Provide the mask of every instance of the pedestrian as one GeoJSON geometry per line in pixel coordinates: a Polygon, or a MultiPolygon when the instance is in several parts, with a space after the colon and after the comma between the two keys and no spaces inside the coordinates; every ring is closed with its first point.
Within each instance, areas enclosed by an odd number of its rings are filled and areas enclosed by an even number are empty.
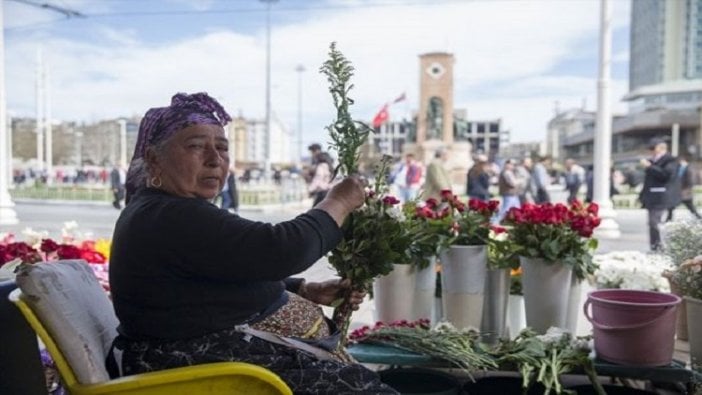
{"type": "Polygon", "coordinates": [[[238,191],[236,183],[236,178],[234,169],[229,169],[229,171],[222,190],[219,195],[221,199],[221,204],[220,208],[235,213],[238,211],[239,200],[238,195],[238,191]]]}
{"type": "Polygon", "coordinates": [[[309,145],[308,150],[310,151],[312,160],[311,179],[308,185],[308,191],[313,199],[313,207],[323,200],[331,187],[333,164],[331,157],[326,153],[321,150],[321,146],[316,143],[309,145]]]}
{"type": "Polygon", "coordinates": [[[534,198],[536,194],[534,189],[534,185],[531,174],[533,167],[533,161],[531,157],[524,157],[520,165],[516,166],[515,170],[515,174],[520,184],[520,189],[519,194],[520,204],[522,205],[526,203],[532,203],[536,200],[534,198]]]}
{"type": "Polygon", "coordinates": [[[518,179],[515,174],[515,163],[512,159],[508,159],[504,164],[498,180],[498,188],[502,201],[497,218],[494,222],[499,224],[504,218],[510,209],[514,207],[518,208],[521,206],[519,198],[520,185],[518,179]]]}
{"type": "Polygon", "coordinates": [[[566,170],[565,177],[565,187],[568,192],[567,202],[570,204],[577,200],[577,196],[586,178],[585,170],[572,159],[568,158],[564,162],[566,170]]]}
{"type": "Polygon", "coordinates": [[[673,220],[673,212],[675,208],[681,202],[688,210],[693,215],[698,219],[702,219],[702,216],[697,211],[693,199],[694,198],[693,187],[695,184],[694,174],[691,170],[687,158],[681,155],[678,160],[678,167],[675,178],[679,188],[679,203],[672,207],[668,211],[666,222],[673,220]]]}
{"type": "Polygon", "coordinates": [[[534,184],[535,194],[535,202],[537,204],[550,202],[550,196],[547,188],[551,185],[551,178],[548,171],[552,161],[549,155],[540,157],[538,161],[534,166],[532,173],[532,181],[534,184]]]}
{"type": "Polygon", "coordinates": [[[447,169],[448,157],[448,151],[443,148],[436,149],[436,151],[433,159],[427,168],[427,173],[421,195],[423,199],[433,198],[439,200],[441,199],[441,190],[451,190],[451,182],[449,173],[447,169]]]}
{"type": "Polygon", "coordinates": [[[405,155],[405,161],[402,165],[402,167],[395,180],[398,185],[400,193],[400,197],[403,202],[407,202],[416,199],[422,184],[423,171],[423,167],[419,162],[415,160],[414,154],[409,153],[405,155]]]}
{"type": "Polygon", "coordinates": [[[490,167],[486,155],[480,155],[476,157],[474,165],[469,170],[467,174],[466,189],[466,194],[471,198],[486,201],[490,200],[490,194],[489,190],[490,184],[490,167]]]}
{"type": "Polygon", "coordinates": [[[110,182],[111,188],[113,195],[113,200],[112,204],[115,209],[121,209],[121,201],[124,199],[125,191],[126,171],[125,171],[123,166],[119,165],[114,165],[110,173],[110,182]]]}
{"type": "Polygon", "coordinates": [[[649,246],[652,251],[656,251],[660,249],[660,231],[659,227],[664,213],[670,206],[671,196],[670,192],[675,182],[675,176],[677,168],[676,159],[667,152],[667,145],[665,141],[659,138],[653,138],[649,143],[649,148],[651,155],[649,158],[640,160],[640,164],[644,169],[644,184],[639,196],[639,200],[648,213],[649,241],[649,246]]]}

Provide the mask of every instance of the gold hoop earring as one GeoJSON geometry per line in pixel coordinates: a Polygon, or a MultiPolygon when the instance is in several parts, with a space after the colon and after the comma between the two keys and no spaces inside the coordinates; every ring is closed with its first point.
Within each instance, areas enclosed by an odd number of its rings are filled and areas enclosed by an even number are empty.
{"type": "Polygon", "coordinates": [[[160,188],[162,185],[162,180],[159,176],[155,176],[150,179],[150,183],[152,187],[156,188],[160,188]]]}

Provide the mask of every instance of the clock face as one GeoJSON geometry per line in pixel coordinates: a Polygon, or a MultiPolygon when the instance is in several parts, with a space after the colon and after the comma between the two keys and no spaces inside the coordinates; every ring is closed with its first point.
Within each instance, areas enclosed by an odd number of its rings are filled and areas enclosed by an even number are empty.
{"type": "Polygon", "coordinates": [[[435,79],[437,79],[441,77],[446,71],[445,67],[444,66],[437,62],[433,62],[433,63],[429,65],[429,67],[425,70],[428,75],[435,79]]]}

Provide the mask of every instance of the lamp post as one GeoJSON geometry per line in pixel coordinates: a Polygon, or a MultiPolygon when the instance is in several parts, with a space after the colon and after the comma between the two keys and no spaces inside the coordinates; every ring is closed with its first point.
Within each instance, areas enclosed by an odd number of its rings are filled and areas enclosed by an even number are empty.
{"type": "Polygon", "coordinates": [[[271,147],[272,143],[271,128],[271,67],[270,63],[271,43],[270,15],[272,3],[277,2],[277,0],[259,0],[266,4],[266,72],[265,115],[265,140],[264,163],[264,168],[263,170],[264,178],[267,182],[270,181],[271,171],[271,156],[272,152],[271,147]]]}
{"type": "Polygon", "coordinates": [[[127,149],[126,144],[127,146],[126,129],[126,120],[122,119],[119,119],[118,122],[120,129],[120,144],[119,167],[127,167],[127,149]]]}
{"type": "Polygon", "coordinates": [[[303,151],[303,131],[302,108],[302,101],[303,97],[302,90],[302,73],[307,70],[305,68],[302,64],[298,64],[295,70],[298,74],[298,113],[297,117],[298,141],[298,161],[301,165],[302,161],[303,151]]]}
{"type": "Polygon", "coordinates": [[[611,21],[611,10],[609,0],[601,0],[600,31],[599,65],[596,132],[594,142],[593,199],[600,207],[601,224],[596,231],[599,238],[618,238],[620,234],[619,227],[615,220],[616,215],[610,198],[611,166],[612,119],[611,114],[610,89],[611,44],[612,40],[611,21]]]}
{"type": "MultiPolygon", "coordinates": [[[[3,2],[0,2],[0,157],[4,157],[8,151],[7,142],[6,104],[5,85],[4,37],[4,19],[3,2]]],[[[6,168],[8,165],[6,160],[0,160],[0,225],[7,225],[17,224],[19,221],[14,208],[14,204],[8,191],[8,172],[6,168]]]]}

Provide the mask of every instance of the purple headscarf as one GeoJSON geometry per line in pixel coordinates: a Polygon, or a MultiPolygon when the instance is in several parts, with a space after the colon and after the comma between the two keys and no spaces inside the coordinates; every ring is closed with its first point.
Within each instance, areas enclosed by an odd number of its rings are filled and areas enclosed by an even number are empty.
{"type": "Polygon", "coordinates": [[[205,93],[197,93],[193,94],[177,93],[172,98],[170,106],[166,107],[152,108],[147,111],[140,124],[135,150],[129,168],[125,185],[127,202],[136,190],[143,185],[136,185],[142,177],[140,173],[145,171],[145,166],[135,166],[136,161],[143,162],[147,149],[169,138],[178,131],[189,126],[199,124],[210,124],[224,126],[232,119],[218,102],[205,93]]]}

